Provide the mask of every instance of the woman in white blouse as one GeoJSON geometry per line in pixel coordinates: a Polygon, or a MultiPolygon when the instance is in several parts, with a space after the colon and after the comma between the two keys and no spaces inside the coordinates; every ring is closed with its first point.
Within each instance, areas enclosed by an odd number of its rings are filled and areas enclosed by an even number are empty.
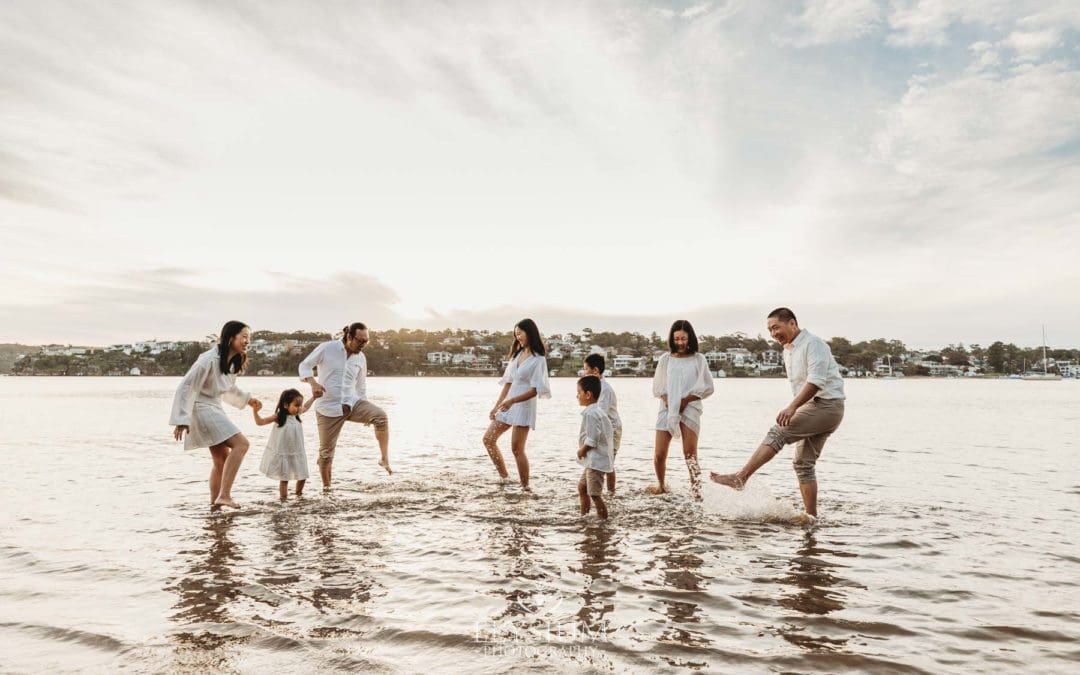
{"type": "Polygon", "coordinates": [[[666,492],[666,462],[672,437],[681,438],[683,452],[689,472],[692,493],[695,498],[700,498],[701,473],[697,457],[697,449],[703,408],[701,400],[713,394],[713,382],[705,357],[699,353],[696,335],[689,321],[677,319],[670,328],[668,342],[670,352],[661,357],[654,376],[653,393],[661,402],[656,425],[654,463],[658,484],[645,490],[652,495],[666,492]]]}
{"type": "Polygon", "coordinates": [[[222,399],[237,408],[249,405],[258,412],[262,404],[236,385],[236,377],[243,372],[247,363],[246,353],[250,339],[250,328],[240,321],[228,321],[222,329],[218,344],[200,356],[191,367],[177,388],[169,424],[174,425],[174,439],[185,441],[185,450],[208,447],[213,461],[209,481],[211,506],[240,508],[231,496],[231,488],[249,446],[249,441],[226,415],[221,403],[222,399]]]}
{"type": "Polygon", "coordinates": [[[499,381],[503,386],[501,393],[489,416],[491,423],[483,438],[483,443],[501,478],[506,479],[508,474],[502,455],[497,445],[498,438],[509,429],[513,429],[511,439],[511,450],[514,456],[521,484],[526,491],[529,487],[529,465],[526,453],[526,443],[530,429],[535,428],[537,405],[537,398],[550,398],[550,387],[545,356],[546,350],[535,322],[527,317],[514,326],[514,342],[509,354],[509,362],[504,375],[499,381]]]}

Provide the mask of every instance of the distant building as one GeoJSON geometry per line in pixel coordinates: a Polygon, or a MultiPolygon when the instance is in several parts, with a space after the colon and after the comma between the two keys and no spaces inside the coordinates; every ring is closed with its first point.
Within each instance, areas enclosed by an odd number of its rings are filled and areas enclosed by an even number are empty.
{"type": "Polygon", "coordinates": [[[431,352],[427,353],[427,362],[430,364],[436,364],[438,365],[451,363],[453,356],[450,352],[440,351],[438,352],[431,352]]]}
{"type": "Polygon", "coordinates": [[[130,369],[129,374],[132,376],[139,376],[141,375],[141,371],[139,367],[135,366],[130,369]]]}

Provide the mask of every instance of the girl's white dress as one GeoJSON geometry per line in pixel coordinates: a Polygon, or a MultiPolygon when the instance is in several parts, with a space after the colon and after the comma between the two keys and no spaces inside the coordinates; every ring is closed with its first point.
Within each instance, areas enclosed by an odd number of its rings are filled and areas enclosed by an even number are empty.
{"type": "Polygon", "coordinates": [[[712,377],[705,357],[699,353],[683,358],[677,358],[668,353],[663,355],[658,363],[653,382],[653,395],[658,398],[666,394],[668,402],[666,407],[661,399],[656,426],[657,430],[670,432],[674,438],[680,437],[680,423],[693,430],[695,434],[699,434],[703,407],[700,400],[690,402],[680,415],[679,408],[683,397],[690,395],[698,395],[702,400],[714,392],[712,377]]]}
{"type": "Polygon", "coordinates": [[[511,359],[504,375],[499,381],[500,385],[510,384],[511,386],[506,398],[511,398],[522,394],[535,387],[538,395],[526,401],[514,404],[508,411],[496,413],[495,420],[513,426],[527,426],[531,429],[535,429],[537,406],[537,399],[542,398],[546,399],[551,397],[551,393],[546,360],[543,356],[531,354],[518,366],[518,357],[511,359]]]}
{"type": "Polygon", "coordinates": [[[177,388],[169,423],[173,426],[186,425],[188,429],[184,445],[185,451],[218,445],[234,435],[240,433],[239,429],[226,415],[222,405],[222,400],[238,408],[243,408],[251,398],[250,393],[240,390],[236,384],[237,374],[226,374],[221,371],[217,345],[200,356],[191,367],[177,388]]]}
{"type": "Polygon", "coordinates": [[[309,476],[302,424],[295,416],[287,416],[284,426],[279,427],[275,421],[272,426],[265,450],[260,465],[260,472],[272,479],[282,481],[307,480],[309,476]]]}

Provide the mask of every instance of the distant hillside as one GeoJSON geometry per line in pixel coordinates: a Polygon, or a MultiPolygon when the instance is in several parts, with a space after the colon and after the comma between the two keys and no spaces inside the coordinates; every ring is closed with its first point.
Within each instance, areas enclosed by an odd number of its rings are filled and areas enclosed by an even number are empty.
{"type": "Polygon", "coordinates": [[[40,347],[17,344],[0,344],[0,374],[9,374],[15,361],[20,355],[40,352],[40,347]]]}

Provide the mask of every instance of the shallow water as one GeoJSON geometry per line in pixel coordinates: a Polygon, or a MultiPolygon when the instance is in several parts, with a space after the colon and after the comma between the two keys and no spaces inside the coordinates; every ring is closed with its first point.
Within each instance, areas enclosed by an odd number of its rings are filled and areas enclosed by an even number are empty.
{"type": "MultiPolygon", "coordinates": [[[[639,492],[651,479],[653,403],[648,380],[614,379],[626,428],[618,460],[619,486],[607,525],[577,518],[575,486],[580,469],[573,460],[579,418],[571,380],[556,380],[529,443],[534,493],[499,485],[480,440],[498,388],[494,380],[372,378],[368,389],[391,416],[393,478],[381,473],[371,429],[348,425],[339,444],[334,493],[323,497],[314,478],[303,499],[278,503],[276,484],[256,472],[268,427],[255,428],[248,412],[230,411],[253,444],[233,493],[245,506],[236,513],[211,514],[206,507],[207,453],[183,453],[166,424],[176,378],[0,378],[0,449],[8,469],[0,479],[4,505],[0,518],[0,672],[93,670],[258,672],[347,670],[452,672],[685,671],[1065,672],[1080,663],[1080,549],[1075,540],[1080,491],[1077,464],[1080,382],[958,381],[849,381],[847,417],[818,464],[823,521],[812,530],[782,522],[799,500],[788,449],[753,480],[744,494],[709,487],[703,504],[688,500],[685,468],[675,444],[668,475],[678,493],[655,499],[639,492]]],[[[724,380],[706,405],[700,454],[705,471],[736,469],[764,434],[789,392],[782,380],[724,380]]],[[[293,379],[249,378],[245,382],[269,405],[293,379]]],[[[310,456],[317,446],[313,412],[305,423],[310,456]]]]}

